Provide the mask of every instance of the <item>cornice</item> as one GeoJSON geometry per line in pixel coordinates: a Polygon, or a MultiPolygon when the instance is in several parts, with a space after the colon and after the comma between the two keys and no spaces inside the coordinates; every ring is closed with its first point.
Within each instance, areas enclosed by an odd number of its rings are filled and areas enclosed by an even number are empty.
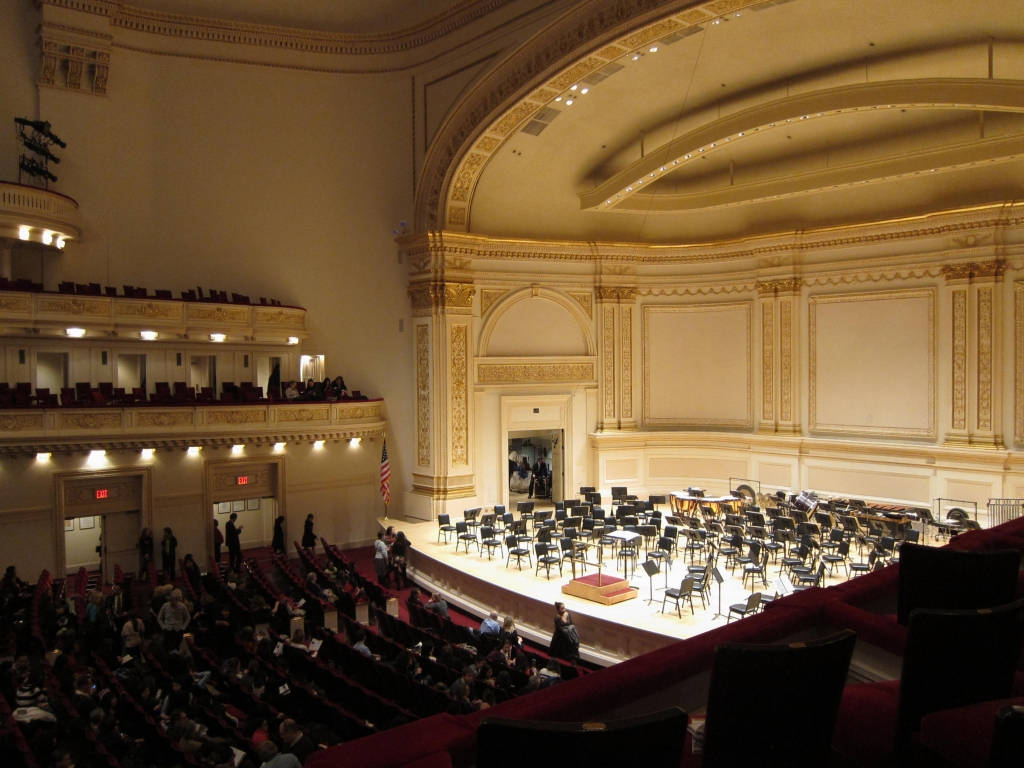
{"type": "Polygon", "coordinates": [[[38,5],[46,5],[107,18],[113,27],[165,37],[234,45],[245,45],[319,54],[366,56],[405,52],[435,41],[499,9],[506,0],[466,0],[440,14],[413,26],[389,32],[356,34],[305,29],[153,11],[113,0],[37,0],[38,5]]]}
{"type": "MultiPolygon", "coordinates": [[[[884,220],[809,230],[781,232],[731,240],[676,244],[657,244],[492,237],[449,230],[434,230],[398,238],[399,246],[410,255],[410,264],[420,258],[419,269],[429,269],[429,259],[438,264],[458,257],[460,268],[467,269],[477,260],[563,262],[668,266],[672,265],[751,261],[769,262],[780,257],[796,261],[803,255],[918,241],[929,238],[947,237],[951,240],[944,249],[957,248],[970,249],[991,241],[989,235],[996,230],[1024,226],[1024,203],[1001,203],[884,220]]],[[[973,263],[978,275],[982,262],[973,263]]],[[[804,283],[813,284],[815,280],[803,277],[804,283]]],[[[851,282],[861,279],[851,275],[851,282]]]]}

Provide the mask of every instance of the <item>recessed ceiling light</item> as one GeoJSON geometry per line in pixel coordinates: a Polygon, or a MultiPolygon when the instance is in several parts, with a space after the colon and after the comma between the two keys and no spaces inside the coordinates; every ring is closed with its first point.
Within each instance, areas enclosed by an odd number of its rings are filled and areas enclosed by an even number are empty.
{"type": "Polygon", "coordinates": [[[580,94],[584,95],[588,94],[590,89],[588,87],[584,87],[579,90],[580,94]]]}
{"type": "Polygon", "coordinates": [[[571,91],[577,91],[579,86],[577,85],[579,84],[573,84],[570,88],[571,91]]]}
{"type": "Polygon", "coordinates": [[[658,52],[658,46],[654,45],[656,46],[652,46],[649,48],[649,52],[654,53],[658,52]]]}

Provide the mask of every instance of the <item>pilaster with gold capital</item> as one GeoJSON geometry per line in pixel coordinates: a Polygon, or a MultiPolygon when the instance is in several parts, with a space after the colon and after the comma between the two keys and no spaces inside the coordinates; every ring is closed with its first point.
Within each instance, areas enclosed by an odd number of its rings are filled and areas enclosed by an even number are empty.
{"type": "Polygon", "coordinates": [[[1003,321],[1002,283],[1006,263],[997,259],[983,262],[968,262],[946,265],[942,268],[950,320],[949,334],[951,377],[948,429],[943,440],[949,445],[975,445],[983,447],[1002,447],[1002,389],[1000,377],[995,374],[1001,364],[1001,335],[999,331],[1003,321]]]}
{"type": "Polygon", "coordinates": [[[475,495],[475,480],[472,462],[472,420],[470,374],[473,349],[474,308],[476,291],[472,282],[435,279],[431,276],[410,282],[408,290],[413,314],[416,438],[412,493],[428,499],[432,517],[448,510],[448,501],[475,495]]]}
{"type": "Polygon", "coordinates": [[[634,385],[636,378],[636,361],[633,353],[636,328],[635,316],[636,288],[627,286],[597,286],[595,290],[599,328],[599,404],[598,430],[628,430],[637,429],[635,400],[637,389],[634,385]]]}
{"type": "Polygon", "coordinates": [[[794,318],[802,284],[799,277],[789,277],[782,279],[757,281],[760,330],[761,391],[758,431],[768,433],[798,433],[800,429],[797,411],[798,369],[794,351],[799,349],[798,324],[794,318]]]}

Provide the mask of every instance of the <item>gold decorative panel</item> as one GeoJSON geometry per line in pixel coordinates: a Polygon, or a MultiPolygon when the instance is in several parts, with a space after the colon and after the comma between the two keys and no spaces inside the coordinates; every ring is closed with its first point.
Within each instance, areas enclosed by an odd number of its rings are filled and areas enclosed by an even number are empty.
{"type": "Polygon", "coordinates": [[[967,430],[967,402],[967,290],[953,290],[952,298],[952,428],[956,430],[967,430]]]}
{"type": "Polygon", "coordinates": [[[792,342],[792,299],[781,299],[779,303],[780,359],[780,420],[784,422],[791,422],[793,418],[792,408],[793,398],[793,365],[792,342]]]}
{"type": "Polygon", "coordinates": [[[467,360],[468,326],[459,324],[452,326],[450,330],[451,364],[451,416],[452,464],[467,465],[469,456],[468,441],[468,413],[467,360]]]}
{"type": "Polygon", "coordinates": [[[1014,288],[1014,438],[1017,443],[1024,441],[1024,283],[1016,282],[1014,288]]]}
{"type": "Polygon", "coordinates": [[[774,326],[774,309],[772,299],[762,302],[762,348],[761,352],[762,362],[762,419],[766,421],[774,420],[774,395],[773,388],[774,370],[773,366],[774,358],[773,344],[774,326]]]}
{"type": "Polygon", "coordinates": [[[992,376],[993,348],[993,288],[979,288],[977,294],[978,336],[977,369],[977,429],[983,431],[990,431],[992,427],[992,405],[993,383],[992,376]]]}
{"type": "Polygon", "coordinates": [[[492,305],[508,292],[503,289],[483,289],[481,292],[480,315],[485,315],[492,305]]]}
{"type": "Polygon", "coordinates": [[[329,409],[326,405],[321,407],[313,407],[294,409],[283,411],[279,414],[278,419],[279,423],[317,421],[329,419],[329,409]]]}
{"type": "Polygon", "coordinates": [[[19,413],[15,414],[7,413],[0,413],[0,432],[10,432],[39,430],[43,428],[44,420],[44,414],[19,413]]]}
{"type": "Polygon", "coordinates": [[[477,381],[481,384],[532,384],[565,383],[593,383],[595,379],[595,368],[592,362],[573,363],[569,362],[553,362],[551,363],[515,363],[509,364],[481,363],[477,365],[477,381]]]}
{"type": "Polygon", "coordinates": [[[207,409],[205,415],[205,423],[209,425],[218,424],[246,424],[267,423],[267,411],[263,408],[254,408],[230,409],[207,409]]]}
{"type": "Polygon", "coordinates": [[[183,305],[176,302],[137,302],[121,301],[114,304],[113,310],[115,317],[127,317],[149,319],[158,319],[179,320],[183,319],[183,305]]]}
{"type": "Polygon", "coordinates": [[[121,427],[121,412],[110,412],[66,413],[60,414],[60,424],[63,429],[87,429],[91,430],[102,429],[115,429],[121,427]]]}
{"type": "Polygon", "coordinates": [[[78,315],[94,317],[106,317],[110,315],[110,299],[67,298],[61,297],[46,298],[37,299],[37,311],[41,313],[50,313],[66,315],[78,315]]]}
{"type": "Polygon", "coordinates": [[[621,417],[625,419],[632,419],[632,379],[633,375],[632,362],[632,306],[624,305],[620,308],[621,380],[621,417]]]}
{"type": "Polygon", "coordinates": [[[417,454],[417,465],[428,466],[431,462],[431,406],[430,369],[431,365],[430,328],[427,324],[416,325],[415,343],[417,454]]]}
{"type": "Polygon", "coordinates": [[[189,303],[186,305],[186,313],[188,321],[222,322],[243,324],[249,322],[249,307],[212,306],[189,303]]]}
{"type": "Polygon", "coordinates": [[[135,424],[139,427],[156,427],[187,426],[193,423],[195,412],[191,409],[177,409],[164,411],[139,411],[135,413],[135,424]]]}
{"type": "Polygon", "coordinates": [[[614,387],[615,359],[614,333],[615,327],[614,305],[607,304],[603,306],[602,321],[602,377],[604,412],[604,418],[611,419],[615,417],[615,391],[614,387]]]}

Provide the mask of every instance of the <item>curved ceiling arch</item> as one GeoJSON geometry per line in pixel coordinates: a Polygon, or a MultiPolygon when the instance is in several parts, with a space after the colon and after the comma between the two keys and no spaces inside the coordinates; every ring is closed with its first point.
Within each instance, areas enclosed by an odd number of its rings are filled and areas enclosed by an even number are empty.
{"type": "Polygon", "coordinates": [[[973,78],[937,80],[905,80],[877,83],[862,83],[789,96],[740,111],[701,126],[658,147],[592,189],[579,195],[581,208],[602,210],[667,211],[729,205],[912,174],[1014,159],[1024,152],[1024,133],[903,154],[899,157],[847,163],[747,185],[731,185],[713,192],[703,189],[689,193],[641,194],[660,181],[673,175],[682,166],[698,162],[718,150],[756,140],[766,132],[788,130],[793,123],[884,110],[955,110],[1024,113],[1024,82],[973,78]]]}
{"type": "Polygon", "coordinates": [[[572,84],[650,42],[712,21],[725,13],[738,12],[765,0],[595,0],[565,14],[499,63],[466,92],[438,130],[428,150],[416,192],[415,223],[417,232],[435,229],[466,231],[472,190],[489,158],[513,133],[572,84]]]}
{"type": "Polygon", "coordinates": [[[591,320],[579,303],[570,297],[559,292],[537,286],[532,286],[515,291],[500,299],[486,311],[481,328],[479,347],[487,355],[492,354],[492,337],[512,308],[524,302],[539,299],[549,302],[570,319],[586,348],[584,354],[589,356],[596,354],[596,345],[590,325],[591,320]]]}

